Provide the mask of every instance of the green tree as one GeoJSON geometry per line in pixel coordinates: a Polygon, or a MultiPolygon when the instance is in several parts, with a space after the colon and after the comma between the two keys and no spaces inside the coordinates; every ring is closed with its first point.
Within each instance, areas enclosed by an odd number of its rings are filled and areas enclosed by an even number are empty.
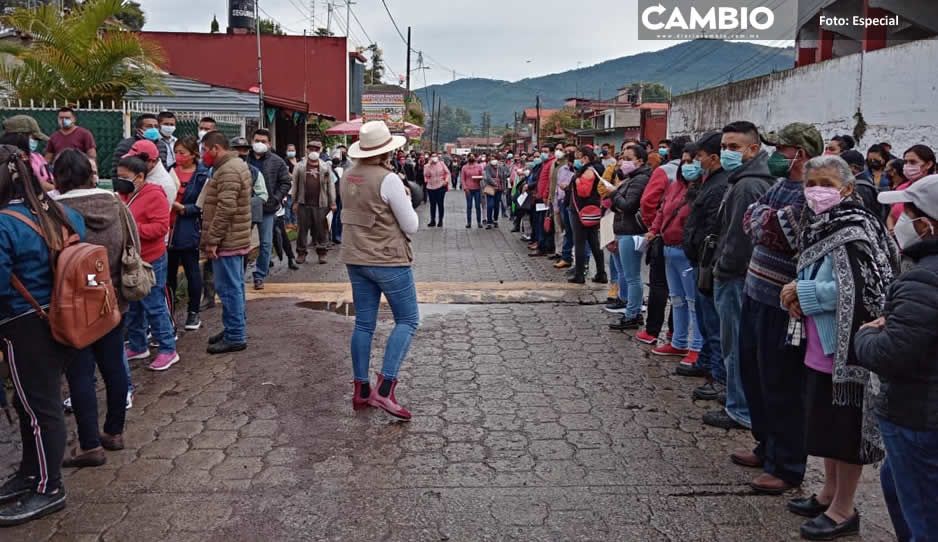
{"type": "Polygon", "coordinates": [[[138,1],[125,1],[122,10],[115,16],[128,30],[138,31],[142,30],[146,22],[146,17],[138,1]]]}
{"type": "Polygon", "coordinates": [[[323,27],[320,27],[316,29],[314,34],[317,36],[324,37],[330,37],[336,35],[332,31],[328,29],[323,27]]]}
{"type": "Polygon", "coordinates": [[[23,100],[35,100],[39,102],[87,100],[120,100],[130,89],[144,92],[167,91],[157,68],[164,55],[158,46],[142,38],[136,33],[126,31],[117,18],[127,4],[126,0],[89,0],[64,14],[55,6],[45,5],[32,9],[17,9],[0,19],[0,25],[32,37],[28,47],[10,43],[0,44],[0,51],[14,56],[18,62],[0,63],[0,88],[23,100]]]}
{"type": "Polygon", "coordinates": [[[580,127],[580,122],[576,115],[574,108],[563,108],[554,113],[544,120],[541,130],[542,134],[547,135],[557,134],[562,132],[566,129],[576,129],[580,127]]]}
{"type": "Polygon", "coordinates": [[[637,102],[640,98],[641,103],[658,102],[669,102],[671,98],[671,94],[668,88],[659,83],[632,83],[629,87],[629,93],[637,102]]]}
{"type": "Polygon", "coordinates": [[[364,76],[364,80],[365,84],[381,84],[386,70],[383,59],[383,51],[376,43],[372,43],[366,48],[359,51],[362,52],[369,52],[371,56],[370,61],[370,65],[365,69],[364,76]]]}
{"type": "Polygon", "coordinates": [[[259,19],[258,21],[259,29],[261,34],[278,35],[285,35],[285,33],[281,27],[279,23],[270,19],[259,19]]]}
{"type": "Polygon", "coordinates": [[[218,34],[220,31],[220,26],[216,16],[214,15],[213,14],[213,19],[211,23],[210,32],[212,34],[218,34]]]}
{"type": "Polygon", "coordinates": [[[469,112],[461,108],[454,108],[447,105],[443,105],[440,111],[439,118],[440,125],[439,134],[440,143],[455,142],[457,138],[472,135],[473,131],[471,116],[469,112]]]}

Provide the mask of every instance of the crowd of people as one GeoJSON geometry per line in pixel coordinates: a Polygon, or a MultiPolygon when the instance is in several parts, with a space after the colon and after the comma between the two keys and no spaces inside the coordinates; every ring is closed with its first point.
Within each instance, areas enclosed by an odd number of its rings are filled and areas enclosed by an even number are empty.
{"type": "Polygon", "coordinates": [[[764,134],[749,121],[732,122],[719,132],[658,142],[627,140],[620,147],[560,144],[528,153],[497,152],[459,157],[436,152],[404,154],[405,140],[379,121],[363,124],[359,142],[328,155],[319,141],[310,141],[302,159],[291,144],[282,158],[272,151],[270,131],[229,140],[209,117],[201,120],[198,137],[174,138],[176,116],[169,112],[136,118],[134,135],[118,144],[112,172],[113,191],[97,188],[96,143],[70,108],[60,110],[58,131],[48,138],[30,116],[7,118],[0,142],[0,336],[13,385],[24,453],[18,470],[0,488],[0,526],[17,524],[57,511],[66,505],[60,468],[102,466],[109,451],[122,449],[126,410],[133,405],[129,362],[150,359],[149,370],[166,371],[179,361],[175,304],[180,266],[187,281],[186,331],[201,329],[200,311],[221,299],[223,330],[207,339],[210,355],[246,350],[245,289],[248,255],[257,243],[253,288],[263,290],[275,249],[286,256],[291,269],[305,263],[311,248],[323,264],[331,247],[341,243],[357,312],[351,343],[354,409],[378,408],[403,421],[412,415],[395,397],[399,370],[419,324],[411,238],[418,229],[417,204],[430,201],[430,227],[443,227],[446,192],[464,190],[467,228],[499,229],[499,219],[509,219],[534,257],[549,257],[572,284],[593,283],[610,285],[605,310],[617,316],[609,332],[630,332],[656,356],[676,359],[676,375],[703,379],[692,399],[719,404],[703,416],[704,423],[724,430],[751,430],[754,446],[731,454],[733,464],[762,471],[750,482],[754,492],[777,495],[803,485],[809,455],[824,458],[824,484],[813,496],[789,500],[787,510],[807,518],[800,535],[815,541],[858,533],[861,519],[853,501],[863,466],[882,462],[881,479],[888,509],[900,540],[925,540],[938,530],[938,516],[928,505],[938,482],[938,372],[932,363],[938,342],[938,178],[934,151],[921,143],[894,157],[888,143],[873,144],[863,157],[851,136],[836,136],[826,143],[816,126],[797,122],[764,134]],[[395,321],[375,383],[368,375],[381,295],[390,303],[395,321]],[[78,429],[78,447],[67,455],[61,375],[66,376],[78,429]],[[83,311],[101,318],[76,320],[56,292],[82,289],[83,311]],[[103,431],[98,421],[95,368],[105,384],[107,405],[103,431]],[[295,223],[298,234],[295,256],[286,229],[295,223]]]}

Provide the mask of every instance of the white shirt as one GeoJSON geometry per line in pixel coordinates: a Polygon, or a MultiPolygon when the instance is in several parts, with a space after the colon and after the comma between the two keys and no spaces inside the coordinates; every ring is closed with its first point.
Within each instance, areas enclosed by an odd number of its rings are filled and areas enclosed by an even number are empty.
{"type": "Polygon", "coordinates": [[[155,184],[162,187],[167,198],[169,208],[172,209],[172,205],[175,201],[177,196],[179,183],[175,175],[166,170],[161,161],[157,160],[156,164],[146,177],[146,183],[155,184]]]}
{"type": "Polygon", "coordinates": [[[391,172],[383,179],[380,190],[381,199],[390,206],[395,217],[402,231],[407,235],[413,235],[419,230],[419,218],[417,213],[413,206],[411,198],[405,189],[403,182],[397,173],[391,172]]]}

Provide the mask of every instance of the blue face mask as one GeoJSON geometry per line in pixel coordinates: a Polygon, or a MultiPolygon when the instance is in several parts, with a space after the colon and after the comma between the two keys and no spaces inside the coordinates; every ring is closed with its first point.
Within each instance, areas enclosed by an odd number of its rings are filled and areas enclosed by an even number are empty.
{"type": "Polygon", "coordinates": [[[660,148],[658,150],[659,155],[664,158],[667,158],[668,156],[668,149],[660,148]]]}
{"type": "Polygon", "coordinates": [[[549,154],[547,153],[541,153],[540,157],[541,161],[545,161],[549,158],[549,154]]]}
{"type": "Polygon", "coordinates": [[[31,138],[30,137],[29,143],[29,147],[31,152],[36,152],[38,148],[38,140],[31,138]]]}
{"type": "Polygon", "coordinates": [[[682,164],[681,169],[683,178],[689,181],[694,181],[700,178],[702,173],[702,169],[699,161],[695,159],[692,163],[688,164],[682,164]]]}
{"type": "Polygon", "coordinates": [[[582,160],[578,159],[575,159],[573,164],[575,169],[579,169],[583,167],[583,163],[582,160]]]}
{"type": "Polygon", "coordinates": [[[737,169],[743,165],[743,155],[740,151],[722,150],[721,155],[721,165],[724,170],[731,171],[737,169]]]}
{"type": "Polygon", "coordinates": [[[160,139],[160,133],[159,129],[155,128],[148,128],[142,132],[143,138],[154,142],[160,139]]]}

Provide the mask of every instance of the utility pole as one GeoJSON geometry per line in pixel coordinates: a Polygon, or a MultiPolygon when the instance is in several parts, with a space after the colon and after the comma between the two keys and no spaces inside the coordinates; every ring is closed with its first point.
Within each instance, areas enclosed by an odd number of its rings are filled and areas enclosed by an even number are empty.
{"type": "Polygon", "coordinates": [[[316,35],[316,23],[315,19],[316,13],[316,4],[317,0],[310,0],[310,35],[316,35]]]}
{"type": "Polygon", "coordinates": [[[436,116],[436,99],[435,88],[432,92],[432,98],[430,104],[431,105],[430,112],[431,116],[431,120],[429,128],[430,138],[430,142],[431,152],[434,148],[434,126],[437,124],[438,120],[436,116]]]}
{"type": "Polygon", "coordinates": [[[327,31],[331,34],[331,24],[334,7],[332,0],[327,1],[327,31]]]}
{"type": "Polygon", "coordinates": [[[346,32],[346,37],[349,38],[350,36],[351,8],[352,4],[356,3],[349,0],[346,0],[346,5],[347,9],[346,16],[346,21],[347,25],[346,32]]]}
{"type": "Polygon", "coordinates": [[[540,148],[540,125],[541,113],[540,98],[538,94],[536,97],[536,108],[535,131],[535,146],[536,150],[540,148]]]}
{"type": "Polygon", "coordinates": [[[411,86],[411,27],[408,26],[407,33],[407,41],[406,64],[407,62],[406,71],[406,89],[409,97],[411,86]]]}
{"type": "Polygon", "coordinates": [[[435,124],[436,136],[436,149],[439,150],[440,144],[440,128],[441,122],[442,96],[440,95],[437,107],[437,112],[435,124]]]}
{"type": "Polygon", "coordinates": [[[258,81],[259,115],[259,119],[258,126],[262,129],[265,125],[264,96],[263,82],[262,55],[259,18],[259,0],[255,1],[255,30],[257,46],[257,59],[258,81]]]}

